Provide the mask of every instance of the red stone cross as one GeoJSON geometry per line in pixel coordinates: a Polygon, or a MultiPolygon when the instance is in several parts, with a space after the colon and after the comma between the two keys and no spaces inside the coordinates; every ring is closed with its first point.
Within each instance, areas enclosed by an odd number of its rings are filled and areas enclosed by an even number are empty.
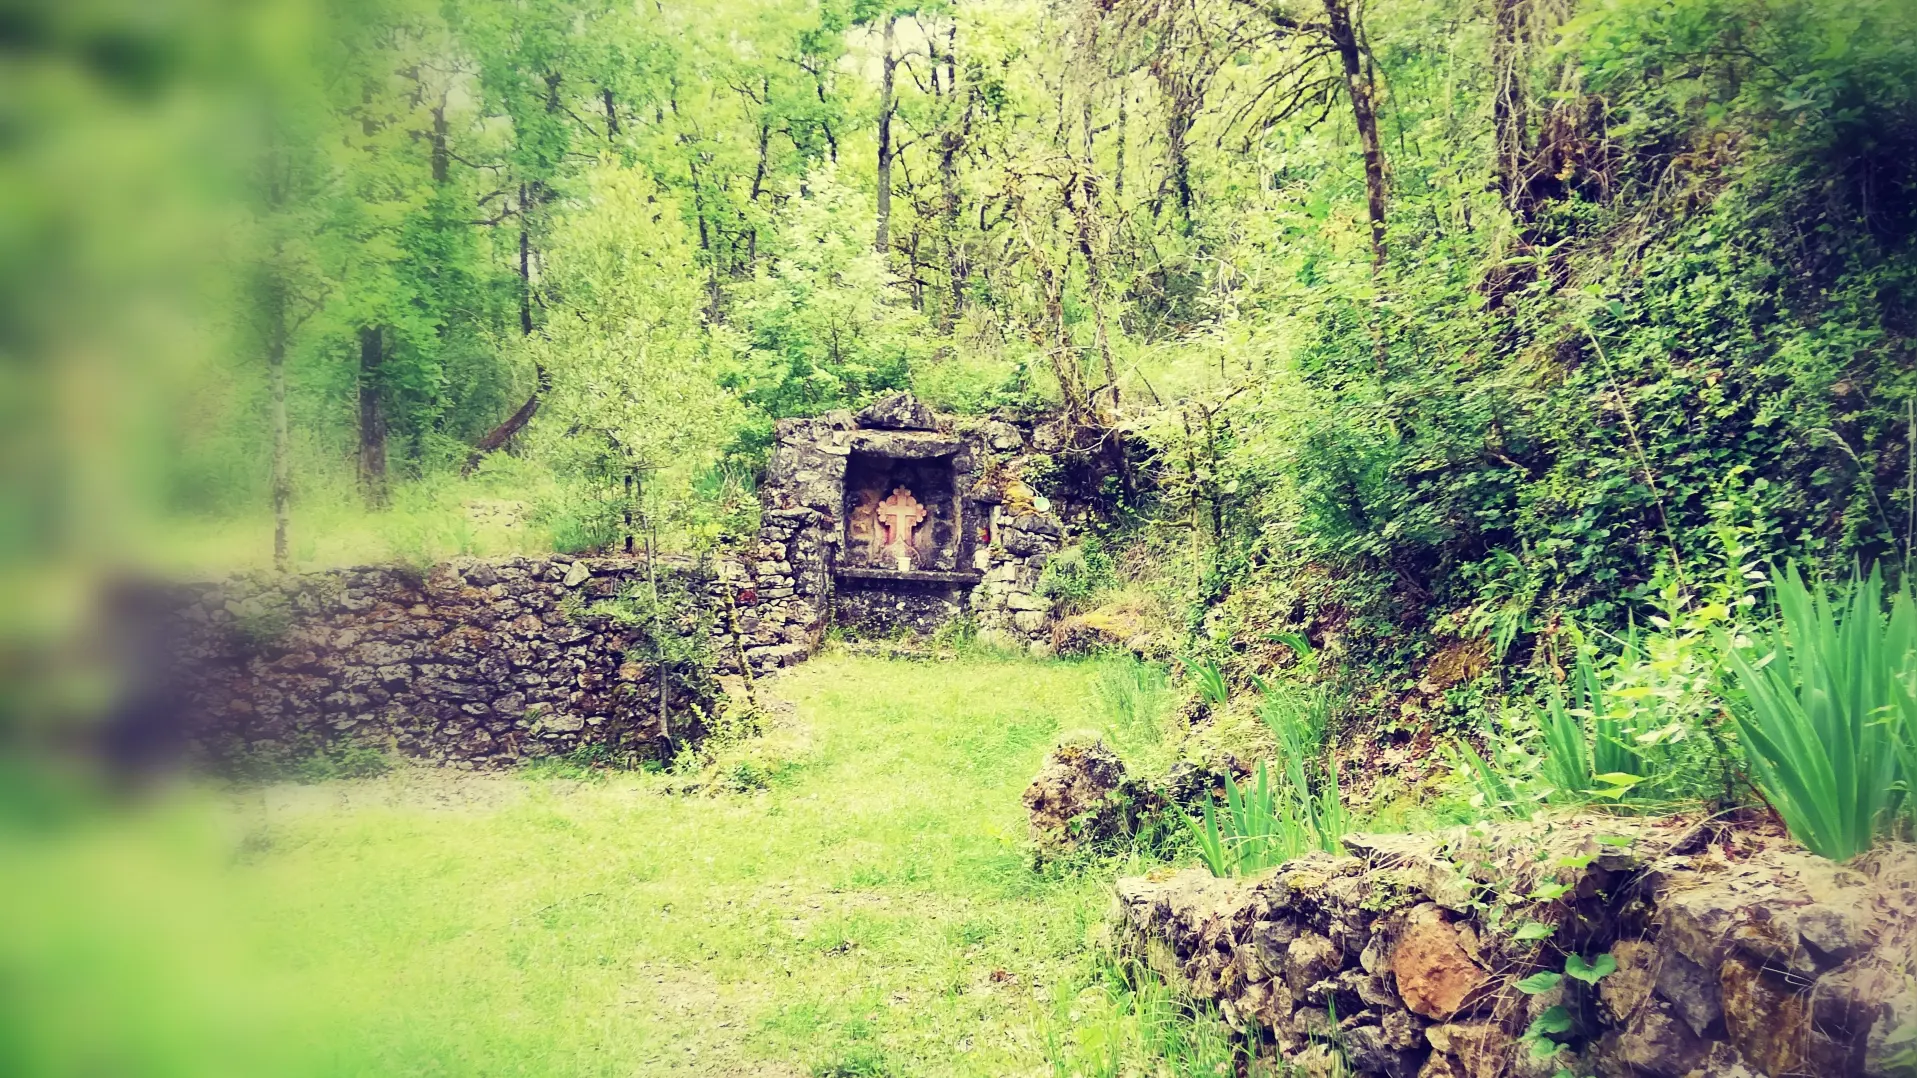
{"type": "Polygon", "coordinates": [[[895,487],[891,495],[879,504],[878,511],[879,520],[886,530],[886,546],[903,541],[909,547],[911,531],[926,518],[926,509],[917,502],[905,487],[895,487]]]}

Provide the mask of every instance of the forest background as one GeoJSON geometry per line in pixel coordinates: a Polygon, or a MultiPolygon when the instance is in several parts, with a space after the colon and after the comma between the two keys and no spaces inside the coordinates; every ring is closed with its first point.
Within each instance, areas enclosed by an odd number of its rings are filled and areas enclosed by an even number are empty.
{"type": "Polygon", "coordinates": [[[1059,2],[308,0],[179,3],[28,5],[6,15],[0,99],[4,525],[13,657],[22,665],[103,565],[186,573],[608,545],[634,504],[661,546],[701,551],[752,533],[754,480],[776,419],[849,406],[901,387],[953,412],[1062,417],[1068,444],[1034,485],[1094,498],[1102,524],[1057,592],[1069,606],[1131,593],[1203,652],[1283,657],[1289,628],[1386,691],[1451,642],[1476,641],[1469,664],[1562,671],[1562,647],[1663,611],[1743,601],[1768,560],[1908,567],[1916,515],[1917,6],[1907,0],[1082,0],[1059,2]]]}

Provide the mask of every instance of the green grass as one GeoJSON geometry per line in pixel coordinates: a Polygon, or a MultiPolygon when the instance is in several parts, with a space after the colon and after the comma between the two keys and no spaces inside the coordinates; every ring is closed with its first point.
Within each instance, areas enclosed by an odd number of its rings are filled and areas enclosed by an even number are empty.
{"type": "Polygon", "coordinates": [[[618,773],[601,782],[420,772],[247,795],[242,811],[208,795],[170,800],[165,808],[45,833],[0,833],[0,1072],[19,1074],[453,1074],[968,1075],[1051,1074],[1060,1043],[1076,1036],[1059,1009],[1101,982],[1090,939],[1105,916],[1114,864],[1079,873],[1033,871],[1020,793],[1061,731],[1098,726],[1097,665],[982,658],[917,663],[825,656],[770,683],[797,711],[744,750],[777,777],[753,793],[670,794],[676,776],[618,773]]]}

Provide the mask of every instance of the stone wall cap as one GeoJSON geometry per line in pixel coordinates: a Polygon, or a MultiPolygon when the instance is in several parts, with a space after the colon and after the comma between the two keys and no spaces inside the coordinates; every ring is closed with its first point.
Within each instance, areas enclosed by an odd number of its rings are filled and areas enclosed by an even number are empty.
{"type": "Polygon", "coordinates": [[[849,445],[853,451],[902,459],[925,459],[953,455],[963,448],[965,442],[957,436],[937,432],[892,430],[864,430],[852,434],[849,445]]]}
{"type": "Polygon", "coordinates": [[[891,430],[937,431],[946,428],[936,414],[909,392],[899,392],[879,398],[858,413],[857,422],[861,427],[891,430]]]}

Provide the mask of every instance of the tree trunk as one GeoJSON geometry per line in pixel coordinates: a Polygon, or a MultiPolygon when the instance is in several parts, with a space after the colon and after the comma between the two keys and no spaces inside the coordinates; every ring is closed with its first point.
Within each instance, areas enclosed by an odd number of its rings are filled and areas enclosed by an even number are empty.
{"type": "Polygon", "coordinates": [[[358,392],[359,414],[359,478],[368,506],[382,509],[387,503],[386,418],[384,414],[380,383],[384,356],[383,330],[375,325],[359,329],[360,363],[358,392]]]}
{"type": "Polygon", "coordinates": [[[635,477],[632,471],[628,470],[623,479],[623,504],[622,509],[623,531],[623,552],[630,557],[635,551],[634,513],[635,495],[635,477]]]}
{"type": "Polygon", "coordinates": [[[1084,410],[1084,395],[1077,369],[1078,361],[1067,331],[1063,301],[1064,284],[1062,272],[1044,264],[1041,268],[1041,280],[1045,291],[1047,319],[1052,337],[1051,357],[1055,375],[1058,380],[1070,427],[1075,430],[1080,426],[1084,410]]]}
{"type": "Polygon", "coordinates": [[[1328,24],[1327,33],[1340,58],[1355,122],[1363,150],[1374,272],[1383,270],[1386,260],[1386,187],[1385,164],[1371,92],[1371,85],[1346,0],[1324,0],[1328,24]]]}
{"type": "Polygon", "coordinates": [[[503,447],[530,422],[540,407],[540,392],[548,381],[543,368],[535,368],[538,378],[537,387],[521,407],[506,420],[489,432],[475,445],[462,470],[462,474],[470,474],[478,465],[485,455],[503,447]]]}
{"type": "MultiPolygon", "coordinates": [[[[478,441],[462,466],[462,475],[471,475],[485,455],[503,447],[526,426],[539,409],[541,393],[548,387],[549,379],[545,368],[535,365],[535,386],[528,398],[514,413],[478,441]]],[[[518,252],[520,284],[520,325],[523,337],[530,337],[534,331],[532,307],[530,226],[527,219],[529,196],[527,183],[519,184],[520,226],[518,240],[518,252]]]]}
{"type": "MultiPolygon", "coordinates": [[[[964,311],[969,272],[969,260],[960,231],[961,195],[958,172],[958,157],[965,144],[972,101],[969,89],[963,111],[958,117],[948,114],[940,134],[939,166],[942,202],[942,230],[946,253],[950,298],[941,320],[941,329],[948,334],[964,311]]],[[[950,100],[957,102],[956,27],[948,31],[946,60],[947,66],[946,92],[950,100]]]]}
{"type": "Polygon", "coordinates": [[[1099,242],[1096,209],[1096,188],[1091,174],[1095,168],[1093,114],[1091,97],[1088,91],[1082,100],[1081,125],[1084,162],[1066,190],[1066,199],[1074,213],[1078,245],[1086,267],[1086,288],[1093,313],[1096,341],[1101,356],[1107,389],[1114,411],[1119,401],[1119,391],[1104,308],[1103,244],[1099,242]]]}
{"type": "Polygon", "coordinates": [[[768,174],[770,137],[772,132],[771,121],[771,97],[769,76],[762,76],[758,102],[760,109],[760,120],[758,125],[757,162],[749,197],[750,201],[757,202],[763,194],[765,180],[768,174]]]}
{"type": "Polygon", "coordinates": [[[1179,214],[1182,231],[1189,235],[1193,226],[1192,222],[1194,197],[1190,179],[1190,169],[1187,139],[1194,121],[1190,104],[1183,96],[1173,91],[1168,93],[1167,126],[1167,151],[1170,180],[1179,214]]]}
{"type": "Polygon", "coordinates": [[[895,81],[897,61],[895,53],[895,32],[896,16],[888,14],[884,20],[882,38],[883,48],[877,139],[876,196],[877,200],[876,213],[877,219],[875,247],[883,256],[888,252],[891,206],[891,178],[893,155],[891,124],[895,107],[895,81]]]}
{"type": "Polygon", "coordinates": [[[1508,209],[1520,220],[1528,219],[1530,211],[1529,184],[1526,176],[1528,104],[1522,61],[1522,31],[1529,0],[1494,0],[1495,26],[1492,47],[1492,74],[1494,81],[1493,113],[1496,150],[1495,181],[1508,209]]]}
{"type": "Polygon", "coordinates": [[[941,133],[940,170],[942,201],[942,224],[949,282],[949,302],[942,320],[942,330],[949,332],[964,309],[966,288],[969,272],[960,230],[959,218],[961,202],[957,171],[957,157],[961,143],[959,134],[949,128],[941,133]]]}
{"type": "Polygon", "coordinates": [[[520,321],[522,336],[529,337],[533,331],[532,302],[532,291],[530,279],[530,235],[528,185],[522,182],[519,186],[518,197],[520,226],[518,236],[518,267],[520,279],[520,321]]]}
{"type": "Polygon", "coordinates": [[[273,562],[276,571],[285,572],[290,569],[290,442],[286,403],[285,362],[288,332],[285,290],[276,283],[270,300],[268,354],[273,432],[272,487],[271,493],[274,517],[273,562]]]}
{"type": "Polygon", "coordinates": [[[696,158],[688,162],[688,171],[693,190],[695,215],[701,252],[706,262],[707,276],[707,317],[709,323],[716,324],[720,321],[722,297],[718,271],[718,254],[712,238],[713,227],[708,222],[703,194],[703,188],[696,158]]]}
{"type": "Polygon", "coordinates": [[[1127,90],[1121,82],[1119,89],[1117,112],[1115,146],[1115,164],[1113,176],[1113,190],[1114,198],[1122,203],[1124,191],[1127,124],[1127,90]]]}
{"type": "Polygon", "coordinates": [[[436,186],[448,183],[450,154],[448,142],[448,126],[445,114],[445,103],[443,99],[432,111],[433,123],[431,139],[430,163],[432,179],[436,186]]]}
{"type": "MultiPolygon", "coordinates": [[[[667,650],[664,639],[662,602],[657,575],[658,556],[656,523],[652,512],[647,512],[644,517],[647,530],[646,557],[647,571],[651,594],[652,620],[651,630],[654,648],[658,735],[662,741],[670,743],[670,728],[667,710],[667,650]]],[[[639,496],[643,497],[643,485],[639,496]]]]}

